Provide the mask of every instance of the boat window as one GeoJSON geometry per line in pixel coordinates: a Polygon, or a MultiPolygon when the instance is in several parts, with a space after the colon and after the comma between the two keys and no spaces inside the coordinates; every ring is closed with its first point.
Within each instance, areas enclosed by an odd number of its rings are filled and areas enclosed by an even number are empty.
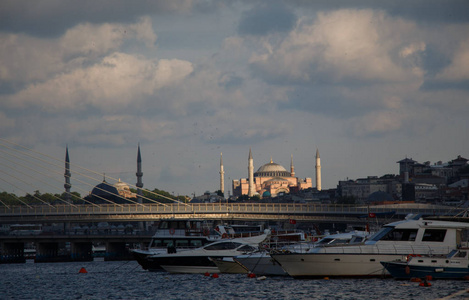
{"type": "Polygon", "coordinates": [[[189,245],[189,241],[187,240],[176,240],[176,247],[188,247],[189,245]]]}
{"type": "Polygon", "coordinates": [[[243,244],[239,243],[231,242],[221,242],[223,243],[219,243],[207,246],[206,248],[205,246],[205,250],[226,250],[235,249],[243,244]]]}
{"type": "Polygon", "coordinates": [[[457,257],[461,257],[462,258],[466,257],[467,252],[465,251],[460,251],[457,255],[457,257]]]}
{"type": "Polygon", "coordinates": [[[401,229],[393,228],[395,229],[389,232],[381,238],[381,240],[394,241],[415,241],[418,229],[401,229]]]}
{"type": "Polygon", "coordinates": [[[383,236],[384,236],[395,227],[385,227],[370,237],[369,240],[376,241],[380,240],[383,236]]]}
{"type": "Polygon", "coordinates": [[[164,221],[160,223],[158,227],[160,229],[168,229],[169,224],[168,223],[167,221],[164,221]]]}
{"type": "Polygon", "coordinates": [[[444,229],[426,229],[423,236],[422,241],[433,242],[443,242],[446,234],[446,230],[444,229]]]}
{"type": "Polygon", "coordinates": [[[321,239],[321,240],[316,243],[318,244],[327,244],[334,240],[335,239],[329,238],[325,238],[321,239]]]}
{"type": "Polygon", "coordinates": [[[252,252],[256,250],[256,248],[249,245],[245,245],[243,246],[238,249],[237,250],[237,251],[246,252],[252,252]]]}
{"type": "Polygon", "coordinates": [[[202,241],[200,240],[190,240],[190,246],[193,247],[201,247],[202,245],[202,241]]]}
{"type": "Polygon", "coordinates": [[[449,258],[453,257],[458,251],[459,250],[453,250],[445,257],[449,258]]]}

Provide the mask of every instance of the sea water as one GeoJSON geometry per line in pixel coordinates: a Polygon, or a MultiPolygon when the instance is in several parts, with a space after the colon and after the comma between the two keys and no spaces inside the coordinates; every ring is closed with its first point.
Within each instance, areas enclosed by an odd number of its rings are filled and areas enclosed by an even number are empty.
{"type": "Polygon", "coordinates": [[[23,264],[14,264],[0,265],[0,299],[124,299],[257,299],[437,299],[441,298],[452,299],[468,299],[469,295],[465,290],[469,289],[469,281],[449,281],[444,280],[430,281],[431,287],[421,287],[418,282],[400,281],[392,279],[330,279],[300,280],[287,277],[281,277],[249,278],[244,274],[219,274],[218,278],[201,274],[169,274],[165,272],[149,272],[142,269],[135,261],[113,262],[96,261],[79,263],[35,263],[28,261],[23,264]],[[78,273],[82,267],[88,273],[78,273]]]}

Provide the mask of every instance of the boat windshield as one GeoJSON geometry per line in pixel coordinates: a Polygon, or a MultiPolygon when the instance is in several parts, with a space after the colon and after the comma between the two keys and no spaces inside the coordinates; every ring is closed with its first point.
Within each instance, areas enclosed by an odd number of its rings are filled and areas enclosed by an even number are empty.
{"type": "Polygon", "coordinates": [[[381,239],[381,238],[387,234],[392,230],[395,228],[393,227],[383,227],[382,229],[373,235],[367,240],[372,241],[377,241],[381,239]]]}
{"type": "Polygon", "coordinates": [[[204,249],[207,250],[227,250],[236,249],[236,248],[241,246],[242,245],[241,243],[233,242],[222,242],[220,243],[212,244],[205,247],[204,249]]]}

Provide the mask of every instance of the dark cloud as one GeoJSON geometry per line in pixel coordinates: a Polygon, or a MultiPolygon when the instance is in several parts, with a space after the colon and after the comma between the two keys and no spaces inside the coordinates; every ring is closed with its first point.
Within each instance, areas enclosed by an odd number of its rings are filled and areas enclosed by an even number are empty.
{"type": "Polygon", "coordinates": [[[260,4],[252,9],[243,13],[238,28],[238,33],[241,35],[249,35],[260,36],[275,32],[287,32],[291,30],[296,23],[297,17],[290,9],[281,2],[275,1],[268,1],[270,2],[260,4]]]}
{"type": "Polygon", "coordinates": [[[317,1],[301,0],[285,2],[294,7],[310,8],[314,10],[332,10],[352,8],[355,9],[377,9],[385,11],[392,16],[400,17],[416,21],[429,22],[465,22],[469,21],[469,1],[463,0],[415,0],[411,1],[405,0],[383,1],[369,0],[357,0],[353,1],[345,0],[317,1]]]}
{"type": "Polygon", "coordinates": [[[79,23],[86,22],[94,23],[117,22],[121,22],[126,23],[134,21],[143,15],[152,14],[159,14],[176,11],[181,7],[186,8],[186,0],[160,1],[142,0],[144,1],[135,1],[117,0],[113,1],[105,0],[101,1],[87,0],[78,1],[70,0],[57,1],[53,0],[35,1],[27,1],[5,0],[0,2],[0,30],[5,32],[24,33],[31,35],[44,37],[57,36],[61,35],[67,29],[79,23]]]}

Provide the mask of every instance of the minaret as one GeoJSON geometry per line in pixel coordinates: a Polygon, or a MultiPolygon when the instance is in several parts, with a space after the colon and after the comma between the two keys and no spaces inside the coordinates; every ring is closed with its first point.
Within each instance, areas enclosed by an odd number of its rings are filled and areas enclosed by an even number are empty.
{"type": "Polygon", "coordinates": [[[142,172],[142,163],[141,159],[140,146],[138,145],[137,165],[137,174],[136,172],[137,180],[136,186],[137,188],[137,201],[138,203],[142,203],[142,189],[143,185],[142,180],[143,173],[142,172]]]}
{"type": "Polygon", "coordinates": [[[295,177],[295,173],[293,163],[293,159],[291,154],[291,163],[290,167],[291,171],[291,177],[295,177]]]}
{"type": "Polygon", "coordinates": [[[316,189],[319,191],[321,191],[321,171],[320,158],[318,149],[317,148],[316,157],[316,189]]]}
{"type": "Polygon", "coordinates": [[[220,163],[220,190],[223,195],[224,195],[224,170],[222,157],[222,153],[221,152],[220,163]]]}
{"type": "Polygon", "coordinates": [[[252,156],[251,147],[249,151],[248,171],[248,181],[249,185],[248,186],[248,195],[249,197],[253,197],[254,195],[254,174],[253,158],[252,156]]]}
{"type": "Polygon", "coordinates": [[[71,203],[70,190],[71,186],[70,181],[71,174],[70,169],[70,163],[68,149],[68,144],[66,148],[65,165],[65,174],[64,172],[65,182],[64,186],[65,190],[65,198],[64,200],[69,203],[71,203]]]}

